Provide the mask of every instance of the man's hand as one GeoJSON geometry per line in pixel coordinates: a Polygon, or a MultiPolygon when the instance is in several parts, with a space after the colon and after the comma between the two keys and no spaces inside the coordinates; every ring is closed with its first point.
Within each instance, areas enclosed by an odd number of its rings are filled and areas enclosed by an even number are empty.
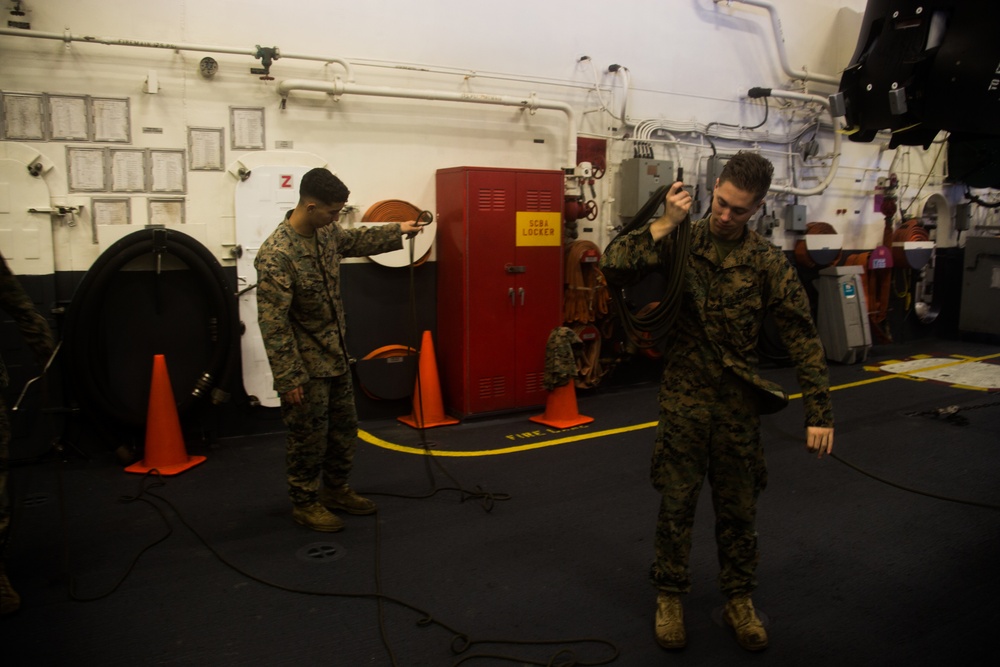
{"type": "Polygon", "coordinates": [[[415,221],[408,221],[399,223],[401,232],[407,235],[408,238],[412,238],[417,234],[421,233],[426,223],[422,224],[415,221]]]}
{"type": "Polygon", "coordinates": [[[823,455],[832,453],[834,434],[834,429],[831,427],[820,427],[808,426],[806,434],[806,446],[809,451],[817,453],[817,458],[822,458],[823,455]]]}
{"type": "Polygon", "coordinates": [[[304,393],[303,388],[300,386],[287,392],[283,396],[284,400],[291,405],[298,405],[302,403],[304,398],[304,393]]]}
{"type": "Polygon", "coordinates": [[[671,187],[664,199],[665,207],[664,215],[651,223],[649,229],[654,241],[657,241],[671,233],[685,218],[689,214],[693,201],[691,193],[683,189],[682,181],[677,181],[671,187]]]}

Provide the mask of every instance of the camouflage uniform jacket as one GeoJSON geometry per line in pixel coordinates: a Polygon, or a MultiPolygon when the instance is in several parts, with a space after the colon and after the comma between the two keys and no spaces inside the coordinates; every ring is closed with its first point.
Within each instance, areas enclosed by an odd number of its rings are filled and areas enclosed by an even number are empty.
{"type": "MultiPolygon", "coordinates": [[[[674,339],[665,357],[663,387],[668,392],[675,387],[679,390],[694,380],[713,387],[727,369],[757,389],[772,393],[778,386],[760,377],[758,370],[757,344],[764,318],[768,313],[772,316],[781,338],[797,368],[797,378],[802,389],[807,426],[833,427],[833,415],[825,353],[813,322],[808,299],[794,269],[780,250],[749,228],[739,245],[719,265],[706,218],[693,223],[683,296],[674,339]]],[[[654,243],[647,224],[610,245],[602,257],[601,266],[610,281],[620,285],[637,280],[667,261],[674,234],[654,243]]]]}
{"type": "Polygon", "coordinates": [[[547,341],[545,368],[543,378],[543,388],[548,391],[552,391],[556,388],[567,384],[579,374],[576,356],[578,349],[582,348],[582,341],[579,336],[574,330],[567,327],[557,327],[551,331],[547,341]]]}
{"type": "Polygon", "coordinates": [[[257,295],[258,321],[274,379],[274,388],[280,395],[302,385],[311,378],[338,376],[348,371],[348,356],[345,347],[346,324],[340,288],[340,258],[366,256],[398,249],[403,246],[399,223],[389,223],[375,227],[344,229],[336,222],[316,232],[316,245],[294,232],[287,217],[262,245],[254,262],[258,275],[257,295]]]}
{"type": "MultiPolygon", "coordinates": [[[[43,364],[47,362],[54,348],[53,338],[47,322],[36,310],[33,303],[14,274],[10,270],[2,256],[0,256],[0,307],[10,315],[19,328],[25,341],[32,350],[39,362],[43,364]]],[[[0,392],[8,387],[9,379],[5,364],[0,356],[0,392]]]]}

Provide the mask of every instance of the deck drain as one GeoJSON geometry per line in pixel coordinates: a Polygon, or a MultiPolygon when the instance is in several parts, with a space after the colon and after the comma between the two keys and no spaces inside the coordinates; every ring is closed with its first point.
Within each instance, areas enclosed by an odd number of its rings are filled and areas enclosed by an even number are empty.
{"type": "Polygon", "coordinates": [[[21,505],[25,507],[32,507],[46,504],[50,499],[50,495],[43,493],[32,493],[24,496],[21,501],[21,505]]]}
{"type": "Polygon", "coordinates": [[[296,556],[301,560],[312,562],[328,562],[336,560],[340,558],[344,555],[344,550],[340,545],[333,542],[319,542],[309,544],[303,547],[296,552],[296,556]]]}

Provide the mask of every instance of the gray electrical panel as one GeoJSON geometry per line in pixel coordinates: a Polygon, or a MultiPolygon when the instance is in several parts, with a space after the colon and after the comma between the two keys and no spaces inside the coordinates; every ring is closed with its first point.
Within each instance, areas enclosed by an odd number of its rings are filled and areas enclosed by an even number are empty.
{"type": "Polygon", "coordinates": [[[632,158],[623,161],[621,165],[620,193],[618,199],[618,212],[621,216],[630,217],[634,216],[660,186],[673,184],[674,180],[674,167],[672,162],[645,158],[632,158]]]}
{"type": "Polygon", "coordinates": [[[863,266],[832,266],[819,271],[820,276],[814,283],[818,292],[818,305],[817,326],[820,338],[825,350],[827,359],[846,364],[859,363],[866,359],[872,343],[866,300],[862,282],[863,266]]]}
{"type": "Polygon", "coordinates": [[[964,266],[959,329],[963,331],[993,334],[1000,334],[1000,237],[975,237],[971,236],[966,238],[964,253],[964,266]]]}
{"type": "Polygon", "coordinates": [[[716,180],[721,174],[723,168],[730,158],[714,155],[707,159],[706,172],[706,189],[711,193],[714,189],[716,180]]]}
{"type": "Polygon", "coordinates": [[[783,214],[786,231],[806,231],[807,226],[806,219],[806,209],[805,205],[797,204],[792,204],[784,206],[783,214]]]}

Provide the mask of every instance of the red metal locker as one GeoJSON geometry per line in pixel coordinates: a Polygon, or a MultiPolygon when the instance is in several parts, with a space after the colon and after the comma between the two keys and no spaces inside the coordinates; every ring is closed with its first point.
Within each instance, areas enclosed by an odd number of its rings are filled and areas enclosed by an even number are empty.
{"type": "Polygon", "coordinates": [[[561,171],[458,167],[437,171],[437,201],[438,331],[435,349],[446,409],[460,416],[544,405],[546,394],[542,385],[547,337],[562,322],[563,256],[562,234],[563,178],[561,171]]]}

